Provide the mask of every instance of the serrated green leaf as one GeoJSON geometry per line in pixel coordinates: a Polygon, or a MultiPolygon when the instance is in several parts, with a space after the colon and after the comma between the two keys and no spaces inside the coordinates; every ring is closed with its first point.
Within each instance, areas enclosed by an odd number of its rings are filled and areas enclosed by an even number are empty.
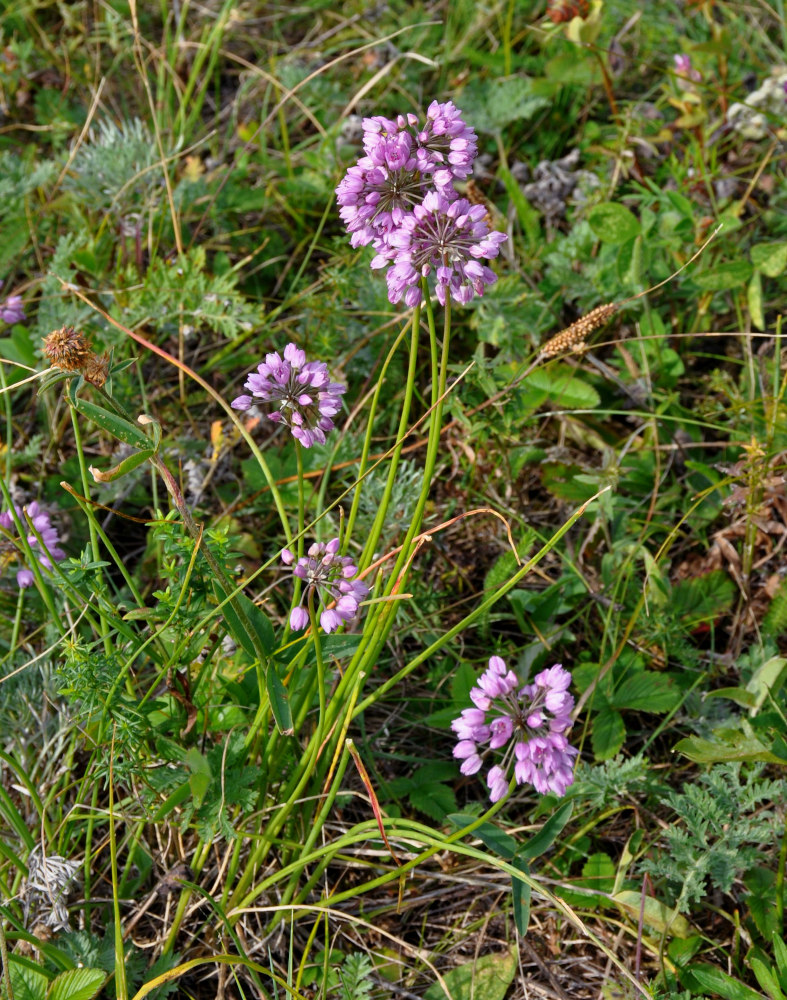
{"type": "Polygon", "coordinates": [[[609,708],[605,708],[594,717],[591,743],[596,759],[601,760],[606,760],[614,757],[621,747],[625,738],[625,726],[620,713],[609,708]]]}
{"type": "Polygon", "coordinates": [[[605,853],[599,852],[589,856],[582,869],[582,878],[578,885],[605,893],[611,893],[614,889],[616,869],[613,860],[605,853]]]}
{"type": "Polygon", "coordinates": [[[613,693],[611,701],[612,708],[652,712],[654,713],[668,711],[673,708],[680,698],[680,694],[673,687],[670,679],[664,675],[651,672],[639,672],[625,679],[613,693]]]}
{"type": "Polygon", "coordinates": [[[750,250],[752,265],[769,278],[777,277],[787,268],[787,242],[775,242],[773,243],[762,243],[753,245],[750,250]]]}
{"type": "Polygon", "coordinates": [[[424,992],[424,1000],[503,1000],[516,972],[517,966],[517,956],[511,948],[505,951],[485,955],[476,960],[450,970],[442,975],[449,993],[447,998],[441,983],[435,983],[424,992]]]}
{"type": "Polygon", "coordinates": [[[746,261],[733,261],[714,265],[711,269],[701,273],[692,275],[692,279],[699,289],[706,291],[720,291],[739,287],[747,283],[751,277],[753,269],[750,263],[746,261]]]}
{"type": "Polygon", "coordinates": [[[473,121],[478,130],[490,133],[496,131],[513,121],[529,119],[543,109],[548,108],[550,103],[545,97],[534,95],[532,82],[528,77],[519,74],[511,77],[482,80],[478,83],[465,89],[462,96],[462,107],[468,121],[473,121]]]}
{"type": "Polygon", "coordinates": [[[36,967],[34,963],[21,960],[16,955],[9,955],[10,975],[11,985],[15,1000],[45,1000],[48,983],[48,977],[36,967]]]}
{"type": "MultiPolygon", "coordinates": [[[[542,485],[557,497],[574,504],[579,504],[588,500],[598,492],[599,482],[589,482],[585,479],[580,478],[581,474],[580,468],[576,466],[568,466],[561,463],[546,462],[542,466],[542,485]]],[[[512,603],[514,599],[512,595],[509,599],[512,603]]]]}
{"type": "Polygon", "coordinates": [[[588,215],[588,222],[595,235],[603,242],[615,245],[620,245],[632,240],[640,234],[641,228],[639,220],[629,209],[619,203],[606,202],[595,205],[588,215]]]}
{"type": "Polygon", "coordinates": [[[457,806],[455,794],[448,785],[441,783],[431,783],[413,788],[408,795],[411,805],[438,823],[442,822],[447,814],[451,813],[457,806]]]}
{"type": "Polygon", "coordinates": [[[701,935],[694,934],[685,939],[675,938],[670,942],[667,951],[669,957],[677,966],[681,967],[686,966],[691,959],[700,951],[704,943],[701,935]]]}
{"type": "Polygon", "coordinates": [[[68,970],[58,975],[51,984],[47,993],[47,1000],[92,1000],[101,989],[107,978],[106,974],[103,970],[85,967],[68,970]]]}

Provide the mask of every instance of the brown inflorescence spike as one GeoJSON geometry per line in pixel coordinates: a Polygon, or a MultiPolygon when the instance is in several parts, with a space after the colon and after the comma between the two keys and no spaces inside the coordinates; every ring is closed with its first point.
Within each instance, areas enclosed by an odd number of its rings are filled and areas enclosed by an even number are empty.
{"type": "Polygon", "coordinates": [[[605,323],[619,308],[618,303],[606,303],[595,308],[558,333],[546,342],[540,349],[541,356],[545,358],[553,357],[583,343],[589,334],[605,323]]]}
{"type": "Polygon", "coordinates": [[[48,335],[44,340],[44,353],[50,364],[57,368],[67,371],[81,371],[92,354],[89,343],[81,332],[76,331],[74,327],[65,326],[48,335]]]}

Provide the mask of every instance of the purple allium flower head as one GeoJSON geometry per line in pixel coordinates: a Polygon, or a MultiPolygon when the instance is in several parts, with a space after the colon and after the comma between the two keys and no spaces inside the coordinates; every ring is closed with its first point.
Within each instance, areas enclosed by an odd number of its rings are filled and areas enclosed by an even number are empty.
{"type": "Polygon", "coordinates": [[[434,101],[429,107],[424,125],[415,114],[400,115],[394,120],[377,115],[363,120],[365,154],[348,171],[336,190],[341,217],[351,235],[351,246],[357,247],[374,243],[377,250],[385,247],[385,236],[395,230],[416,205],[420,204],[429,190],[436,189],[448,202],[457,197],[453,184],[455,179],[467,179],[477,152],[477,140],[474,130],[464,122],[458,109],[450,102],[443,104],[434,101]]]}
{"type": "MultiPolygon", "coordinates": [[[[4,303],[0,304],[0,321],[10,325],[16,323],[23,322],[26,318],[21,297],[17,295],[7,297],[4,303]]],[[[0,280],[0,287],[4,283],[0,280]]]]}
{"type": "MultiPolygon", "coordinates": [[[[415,160],[412,137],[407,133],[396,130],[392,134],[382,127],[377,131],[366,130],[364,142],[367,152],[354,166],[350,167],[336,190],[341,217],[351,235],[351,246],[356,247],[367,245],[394,229],[424,194],[424,182],[415,160]]],[[[379,119],[366,119],[364,124],[377,123],[379,119]]],[[[395,123],[385,122],[395,127],[395,123]]]]}
{"type": "Polygon", "coordinates": [[[252,394],[238,396],[231,404],[234,409],[248,410],[258,399],[279,407],[267,415],[272,421],[282,423],[289,427],[294,438],[307,448],[316,443],[324,443],[326,434],[335,427],[333,419],[341,408],[341,397],[347,386],[331,381],[326,364],[322,362],[306,362],[306,354],[290,342],[285,348],[282,357],[277,352],[266,355],[266,360],[258,366],[257,371],[250,373],[244,386],[252,394]]]}
{"type": "MultiPolygon", "coordinates": [[[[59,547],[59,536],[56,528],[50,523],[50,514],[42,509],[36,500],[22,508],[14,504],[15,512],[22,523],[26,524],[25,511],[41,538],[44,548],[42,549],[37,537],[31,532],[27,537],[37,562],[47,569],[52,569],[52,560],[59,561],[65,558],[65,554],[59,547]]],[[[6,510],[0,514],[0,571],[13,562],[18,562],[24,560],[24,553],[13,540],[19,537],[11,512],[6,510]]],[[[21,588],[31,587],[35,579],[32,570],[23,564],[16,574],[17,585],[21,588]]]]}
{"type": "Polygon", "coordinates": [[[477,773],[483,765],[482,752],[485,743],[491,751],[506,748],[501,761],[493,765],[486,776],[491,801],[495,802],[504,796],[508,788],[510,764],[514,762],[513,772],[517,784],[531,783],[541,795],[550,792],[562,797],[573,780],[574,764],[578,751],[569,745],[566,735],[572,724],[571,712],[575,701],[568,691],[572,679],[559,663],[537,674],[532,684],[521,687],[516,676],[500,657],[492,656],[487,669],[469,693],[475,707],[465,709],[451,725],[459,740],[452,754],[461,761],[461,772],[466,775],[477,773]]]}
{"type": "Polygon", "coordinates": [[[373,269],[383,267],[392,262],[386,276],[390,302],[395,303],[403,299],[408,306],[415,306],[421,301],[420,278],[434,272],[437,284],[436,289],[438,299],[444,306],[447,291],[455,301],[466,305],[475,295],[482,295],[486,285],[494,283],[497,275],[479,261],[497,256],[500,246],[507,238],[505,234],[489,230],[485,220],[486,208],[482,205],[472,205],[463,197],[452,203],[435,191],[431,191],[387,240],[388,248],[379,252],[372,262],[373,269]]]}
{"type": "MultiPolygon", "coordinates": [[[[295,561],[295,555],[288,549],[284,549],[281,557],[286,566],[295,563],[293,574],[305,582],[304,601],[311,591],[317,591],[325,605],[335,602],[332,608],[326,608],[320,614],[320,623],[326,634],[334,631],[344,622],[350,622],[358,616],[360,603],[369,595],[369,588],[361,579],[353,579],[359,570],[350,557],[339,555],[340,542],[337,537],[326,543],[313,543],[305,556],[295,561]]],[[[306,606],[298,606],[290,613],[290,626],[295,632],[303,629],[309,624],[309,614],[306,606]]]]}

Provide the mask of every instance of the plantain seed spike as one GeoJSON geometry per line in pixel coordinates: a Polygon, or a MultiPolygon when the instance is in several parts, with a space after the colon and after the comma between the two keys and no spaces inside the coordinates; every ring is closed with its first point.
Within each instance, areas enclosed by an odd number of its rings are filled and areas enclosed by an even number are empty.
{"type": "Polygon", "coordinates": [[[617,312],[619,305],[615,302],[600,305],[581,317],[547,341],[540,349],[540,353],[543,358],[549,358],[582,344],[591,333],[602,325],[617,312]]]}

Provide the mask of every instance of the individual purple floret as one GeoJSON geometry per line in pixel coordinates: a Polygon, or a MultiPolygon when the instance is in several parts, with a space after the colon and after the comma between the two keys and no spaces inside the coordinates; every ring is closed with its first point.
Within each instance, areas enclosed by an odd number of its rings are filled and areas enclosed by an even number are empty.
{"type": "MultiPolygon", "coordinates": [[[[7,297],[4,303],[0,304],[0,321],[7,324],[11,324],[23,322],[26,318],[21,297],[17,295],[7,297]]],[[[4,283],[0,280],[0,287],[4,283]]]]}
{"type": "Polygon", "coordinates": [[[291,343],[284,348],[283,358],[277,352],[266,355],[266,360],[258,366],[257,371],[249,374],[244,386],[252,394],[238,396],[231,404],[234,409],[247,410],[259,400],[279,407],[267,415],[270,419],[288,426],[294,438],[307,448],[316,443],[325,443],[326,435],[334,426],[334,418],[341,408],[341,397],[347,386],[330,381],[327,365],[321,361],[306,362],[306,353],[291,343]]]}
{"type": "Polygon", "coordinates": [[[558,664],[537,674],[532,684],[521,687],[518,679],[500,656],[492,656],[487,669],[469,693],[475,707],[464,709],[451,726],[459,740],[452,753],[461,761],[461,772],[466,775],[474,774],[482,768],[484,745],[493,751],[504,749],[503,760],[490,768],[487,778],[491,802],[497,802],[508,790],[510,764],[514,762],[514,776],[517,784],[530,783],[542,794],[552,792],[562,797],[574,780],[573,769],[578,751],[569,745],[566,735],[572,724],[573,697],[568,692],[572,676],[558,664]]]}
{"type": "MultiPolygon", "coordinates": [[[[52,560],[59,561],[65,558],[65,554],[59,547],[59,536],[56,528],[51,525],[49,513],[42,510],[36,500],[22,508],[18,505],[14,505],[15,512],[22,523],[26,523],[25,512],[43,541],[43,550],[37,538],[32,532],[26,537],[39,564],[47,569],[52,569],[52,560]]],[[[23,553],[14,541],[19,537],[11,512],[6,510],[0,514],[0,570],[12,562],[23,560],[23,553]]],[[[24,565],[16,573],[17,584],[21,588],[30,587],[34,581],[34,573],[24,565]]]]}
{"type": "MultiPolygon", "coordinates": [[[[360,603],[369,595],[369,588],[361,579],[353,579],[359,570],[350,557],[338,555],[340,542],[337,537],[326,543],[315,543],[310,546],[306,556],[298,559],[292,572],[305,583],[303,595],[305,604],[292,609],[290,616],[290,626],[295,632],[304,629],[309,623],[309,612],[305,605],[311,592],[317,591],[324,605],[335,602],[332,608],[326,608],[320,614],[320,623],[326,634],[334,631],[344,622],[350,622],[358,616],[360,603]]],[[[281,559],[289,567],[295,560],[295,555],[288,549],[283,549],[281,559]]]]}
{"type": "Polygon", "coordinates": [[[395,231],[388,236],[389,249],[377,253],[371,264],[372,268],[381,268],[393,262],[386,275],[389,299],[393,304],[403,299],[408,306],[416,306],[421,300],[420,278],[434,272],[437,282],[436,293],[441,304],[445,304],[447,291],[456,302],[467,304],[476,294],[482,296],[485,286],[496,282],[496,274],[479,261],[497,256],[500,246],[507,238],[506,234],[490,230],[485,220],[486,208],[482,205],[472,205],[464,198],[451,202],[432,190],[395,231]]]}

